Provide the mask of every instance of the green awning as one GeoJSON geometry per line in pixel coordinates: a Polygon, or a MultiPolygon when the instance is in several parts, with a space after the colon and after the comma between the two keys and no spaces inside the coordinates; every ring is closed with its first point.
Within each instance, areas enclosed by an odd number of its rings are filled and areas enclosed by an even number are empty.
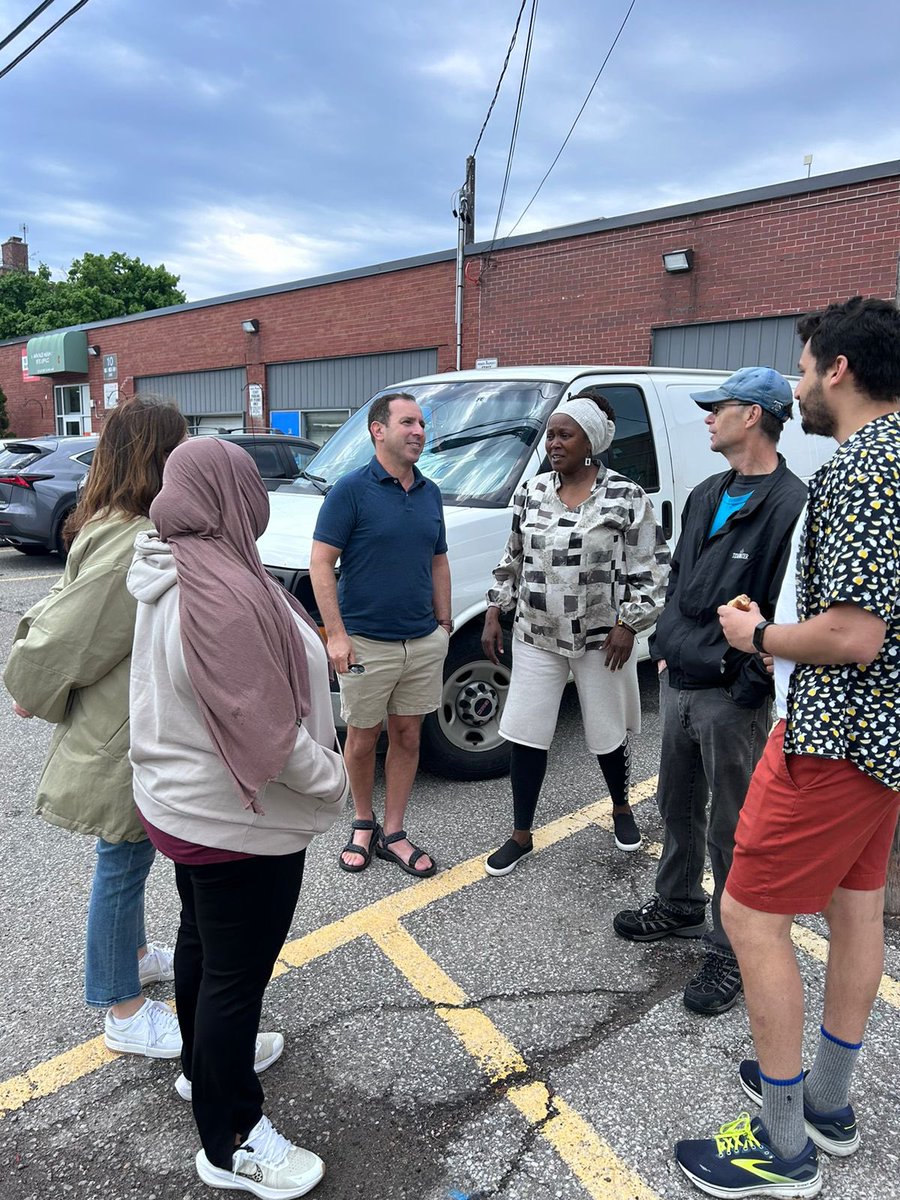
{"type": "Polygon", "coordinates": [[[88,375],[87,335],[85,331],[69,331],[35,336],[28,340],[26,349],[29,373],[34,376],[68,373],[88,375]]]}

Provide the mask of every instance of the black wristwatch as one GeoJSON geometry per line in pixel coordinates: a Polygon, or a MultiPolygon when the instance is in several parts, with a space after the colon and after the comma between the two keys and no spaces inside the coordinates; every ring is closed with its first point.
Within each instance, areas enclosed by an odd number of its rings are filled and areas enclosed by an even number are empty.
{"type": "Polygon", "coordinates": [[[752,637],[752,643],[757,653],[764,654],[763,640],[766,629],[775,623],[771,620],[766,619],[761,621],[755,626],[752,637]]]}

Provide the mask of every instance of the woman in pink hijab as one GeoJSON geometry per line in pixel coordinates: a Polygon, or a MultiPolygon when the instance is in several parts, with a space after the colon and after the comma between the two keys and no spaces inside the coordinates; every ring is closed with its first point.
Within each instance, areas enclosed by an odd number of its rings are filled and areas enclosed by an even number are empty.
{"type": "Polygon", "coordinates": [[[250,456],[241,448],[214,438],[196,438],[175,449],[166,465],[162,489],[149,512],[158,532],[139,536],[127,586],[138,602],[131,680],[131,722],[135,799],[150,839],[173,862],[183,911],[175,951],[175,991],[183,1042],[179,1095],[191,1099],[202,1146],[196,1157],[197,1172],[206,1183],[268,1197],[302,1196],[323,1177],[323,1161],[280,1135],[262,1111],[263,1093],[257,1075],[279,1057],[285,1044],[281,1034],[258,1032],[264,990],[291,925],[302,881],[306,845],[333,824],[347,795],[347,777],[335,739],[325,651],[317,630],[301,607],[264,570],[255,544],[269,517],[268,495],[250,456]]]}

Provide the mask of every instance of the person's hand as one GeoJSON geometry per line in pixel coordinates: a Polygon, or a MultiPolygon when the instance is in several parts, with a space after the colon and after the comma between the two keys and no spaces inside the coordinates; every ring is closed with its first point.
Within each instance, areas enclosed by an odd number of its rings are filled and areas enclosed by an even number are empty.
{"type": "Polygon", "coordinates": [[[774,656],[768,654],[764,654],[760,656],[763,666],[770,675],[774,675],[774,656]]]}
{"type": "Polygon", "coordinates": [[[329,659],[336,673],[341,674],[346,673],[349,666],[356,661],[350,638],[345,634],[330,636],[327,642],[327,650],[329,659]]]}
{"type": "Polygon", "coordinates": [[[490,606],[486,611],[481,641],[482,650],[486,658],[495,665],[499,665],[499,656],[503,654],[504,649],[503,632],[499,617],[499,608],[490,606]]]}
{"type": "Polygon", "coordinates": [[[665,659],[659,659],[657,663],[658,674],[662,674],[667,668],[667,663],[665,659]]]}
{"type": "Polygon", "coordinates": [[[629,659],[633,650],[635,639],[635,633],[625,625],[618,624],[613,626],[600,648],[606,652],[605,664],[608,669],[613,671],[621,669],[629,659]]]}
{"type": "Polygon", "coordinates": [[[757,602],[751,602],[749,610],[743,611],[728,605],[721,605],[717,610],[723,632],[730,646],[740,651],[752,654],[757,653],[752,640],[755,628],[763,618],[757,602]]]}
{"type": "Polygon", "coordinates": [[[14,713],[21,718],[31,719],[34,715],[30,712],[14,701],[13,707],[14,713]]]}

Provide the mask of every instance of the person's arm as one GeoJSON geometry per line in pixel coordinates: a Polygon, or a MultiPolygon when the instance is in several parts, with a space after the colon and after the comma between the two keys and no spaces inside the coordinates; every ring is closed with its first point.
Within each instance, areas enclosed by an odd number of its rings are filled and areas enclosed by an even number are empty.
{"type": "MultiPolygon", "coordinates": [[[[764,631],[762,642],[765,654],[804,664],[836,665],[854,663],[868,665],[876,658],[882,647],[886,633],[886,624],[879,616],[852,603],[837,603],[814,617],[796,624],[772,624],[764,631]]],[[[758,623],[765,618],[754,601],[747,613],[723,604],[717,611],[725,636],[731,646],[746,653],[756,653],[752,636],[758,623]]]]}
{"type": "Polygon", "coordinates": [[[348,666],[355,662],[355,656],[341,616],[338,602],[335,566],[341,552],[340,548],[313,539],[310,560],[310,577],[316,602],[326,633],[329,660],[338,674],[346,673],[348,666]]]}
{"type": "Polygon", "coordinates": [[[497,665],[504,648],[503,632],[500,622],[500,611],[509,611],[516,606],[518,598],[518,584],[523,560],[524,544],[522,525],[527,499],[527,490],[523,487],[518,489],[514,497],[511,531],[501,560],[493,572],[495,584],[486,594],[487,606],[481,640],[483,653],[488,660],[497,665]]]}
{"type": "Polygon", "coordinates": [[[658,524],[649,498],[638,489],[633,500],[631,525],[624,531],[624,585],[617,618],[636,635],[654,624],[664,605],[669,574],[670,556],[666,541],[658,524]]]}
{"type": "Polygon", "coordinates": [[[447,553],[435,554],[432,561],[433,608],[438,624],[446,628],[448,635],[452,630],[451,578],[447,553]]]}

